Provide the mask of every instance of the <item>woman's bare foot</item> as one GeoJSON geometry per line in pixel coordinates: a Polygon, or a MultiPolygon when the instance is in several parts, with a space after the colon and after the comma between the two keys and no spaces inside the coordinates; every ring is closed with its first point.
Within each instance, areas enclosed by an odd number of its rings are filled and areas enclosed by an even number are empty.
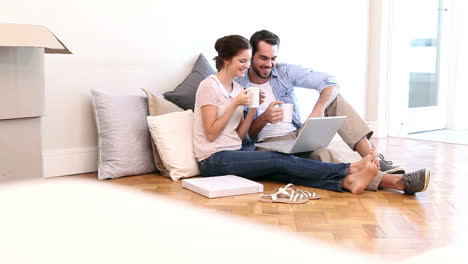
{"type": "Polygon", "coordinates": [[[374,157],[370,154],[366,155],[368,156],[363,157],[360,161],[352,163],[351,164],[349,169],[348,174],[351,174],[356,173],[366,168],[368,161],[367,159],[370,158],[373,163],[374,157]]]}
{"type": "Polygon", "coordinates": [[[342,187],[350,191],[354,194],[360,194],[364,191],[367,186],[377,174],[378,170],[374,163],[373,164],[373,159],[372,155],[366,155],[361,161],[351,164],[348,173],[348,175],[344,178],[342,187]],[[353,169],[351,172],[351,167],[353,169]]]}
{"type": "Polygon", "coordinates": [[[378,155],[375,144],[372,141],[371,144],[372,148],[370,154],[371,156],[372,154],[372,161],[376,166],[378,169],[379,171],[380,169],[380,163],[378,159],[378,155]]]}
{"type": "Polygon", "coordinates": [[[351,174],[356,173],[365,168],[366,164],[366,162],[365,157],[371,156],[371,162],[376,166],[379,171],[380,169],[380,163],[378,159],[377,158],[378,155],[377,155],[374,143],[372,143],[372,149],[370,153],[358,162],[352,163],[349,169],[349,174],[351,174]]]}

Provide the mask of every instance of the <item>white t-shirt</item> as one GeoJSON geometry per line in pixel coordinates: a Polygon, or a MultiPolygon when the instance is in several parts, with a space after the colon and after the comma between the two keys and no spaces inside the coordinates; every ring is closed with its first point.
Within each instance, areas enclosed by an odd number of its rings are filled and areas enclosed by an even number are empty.
{"type": "Polygon", "coordinates": [[[242,146],[242,141],[237,134],[236,130],[243,117],[243,106],[238,106],[233,115],[230,119],[225,128],[217,138],[212,142],[208,141],[204,131],[202,118],[201,107],[205,105],[213,105],[218,107],[216,119],[221,117],[232,103],[233,99],[241,92],[244,90],[242,86],[236,82],[233,82],[233,89],[231,93],[227,91],[216,76],[217,75],[211,75],[201,82],[197,91],[194,112],[193,146],[195,157],[200,161],[219,151],[228,150],[239,150],[242,146]]]}
{"type": "MultiPolygon", "coordinates": [[[[259,142],[265,138],[281,136],[288,134],[289,132],[296,131],[296,127],[292,123],[286,122],[279,122],[275,124],[267,123],[265,127],[261,130],[258,136],[259,142]]],[[[275,95],[274,95],[270,81],[263,84],[257,84],[251,83],[251,86],[259,88],[265,92],[266,96],[265,101],[259,106],[258,110],[258,114],[260,115],[265,112],[271,102],[276,101],[275,95]]],[[[274,107],[280,107],[278,105],[274,107]]]]}

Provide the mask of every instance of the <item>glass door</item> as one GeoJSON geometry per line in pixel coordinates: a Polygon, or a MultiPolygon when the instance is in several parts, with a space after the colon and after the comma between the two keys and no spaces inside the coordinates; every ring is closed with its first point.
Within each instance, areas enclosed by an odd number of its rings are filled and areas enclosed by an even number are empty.
{"type": "MultiPolygon", "coordinates": [[[[442,48],[443,40],[443,0],[395,0],[392,11],[391,49],[390,84],[391,93],[390,110],[390,119],[393,123],[393,135],[404,136],[409,133],[440,129],[446,128],[446,93],[447,88],[445,79],[446,74],[443,58],[442,48]]],[[[392,131],[392,124],[389,125],[392,131]]]]}

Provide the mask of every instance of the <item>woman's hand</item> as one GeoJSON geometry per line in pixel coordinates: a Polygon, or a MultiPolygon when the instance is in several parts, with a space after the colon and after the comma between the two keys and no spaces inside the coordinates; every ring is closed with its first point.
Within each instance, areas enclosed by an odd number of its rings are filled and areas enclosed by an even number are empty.
{"type": "Polygon", "coordinates": [[[250,103],[252,99],[253,93],[249,91],[245,90],[244,90],[236,96],[233,103],[237,105],[238,106],[242,105],[244,106],[248,106],[250,103]]]}

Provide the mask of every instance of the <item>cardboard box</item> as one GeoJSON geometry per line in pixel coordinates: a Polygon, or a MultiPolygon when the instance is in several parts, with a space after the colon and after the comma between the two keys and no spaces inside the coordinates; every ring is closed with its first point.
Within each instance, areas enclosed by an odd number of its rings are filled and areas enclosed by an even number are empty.
{"type": "Polygon", "coordinates": [[[0,120],[0,143],[1,147],[0,152],[0,181],[24,179],[38,179],[42,178],[43,165],[42,158],[42,147],[40,129],[41,124],[39,116],[34,118],[25,118],[4,120],[0,120]]]}
{"type": "Polygon", "coordinates": [[[44,53],[57,53],[70,54],[71,52],[46,28],[42,26],[32,25],[6,24],[0,24],[0,119],[6,119],[43,116],[45,108],[44,69],[44,53]]]}
{"type": "Polygon", "coordinates": [[[182,180],[182,187],[183,187],[209,198],[247,194],[263,192],[263,185],[254,181],[237,176],[233,175],[227,175],[223,176],[219,176],[202,178],[186,179],[182,180]]]}
{"type": "Polygon", "coordinates": [[[40,117],[44,115],[45,109],[44,64],[44,53],[53,53],[72,54],[46,27],[37,25],[5,24],[0,23],[0,158],[0,179],[24,178],[28,174],[43,176],[42,146],[41,133],[41,121],[40,117]]]}

